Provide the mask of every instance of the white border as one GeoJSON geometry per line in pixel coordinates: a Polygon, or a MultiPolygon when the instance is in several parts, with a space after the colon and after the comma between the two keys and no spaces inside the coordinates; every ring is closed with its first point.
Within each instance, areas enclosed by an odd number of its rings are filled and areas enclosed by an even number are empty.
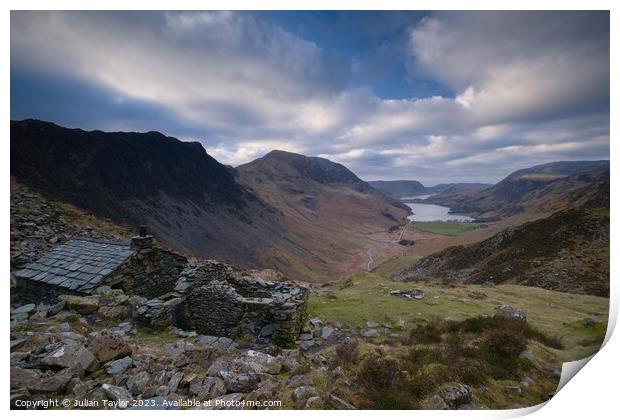
{"type": "MultiPolygon", "coordinates": [[[[611,75],[618,74],[618,53],[617,49],[618,33],[618,2],[598,0],[584,1],[551,1],[529,0],[496,2],[475,0],[466,2],[454,0],[421,1],[387,0],[376,1],[306,0],[281,1],[276,0],[252,1],[233,0],[203,1],[190,0],[134,2],[115,0],[92,0],[87,2],[74,0],[40,1],[9,1],[3,2],[5,10],[0,19],[2,56],[5,61],[1,69],[3,93],[2,110],[5,119],[1,122],[4,136],[0,142],[2,166],[6,172],[2,186],[2,225],[7,236],[10,231],[9,220],[9,181],[10,61],[10,10],[63,9],[80,9],[102,10],[109,9],[178,10],[182,9],[197,10],[203,9],[222,10],[265,10],[276,9],[309,10],[349,9],[356,10],[438,10],[489,9],[512,10],[522,9],[541,10],[545,9],[580,10],[611,10],[611,75]]],[[[390,416],[401,418],[464,418],[468,419],[517,417],[533,412],[529,418],[535,419],[584,418],[602,419],[609,418],[616,412],[617,385],[619,369],[620,344],[610,328],[605,346],[578,375],[577,379],[569,381],[563,389],[548,403],[531,409],[484,412],[418,412],[404,411],[390,412],[390,416]]],[[[302,418],[314,419],[318,416],[330,418],[352,415],[364,418],[383,414],[375,411],[357,412],[307,411],[303,412],[269,411],[194,412],[182,411],[179,415],[195,417],[215,417],[250,416],[254,418],[302,418]]],[[[610,326],[615,324],[618,311],[618,292],[615,276],[617,272],[615,263],[618,226],[614,217],[611,222],[612,242],[612,264],[611,268],[612,294],[610,313],[610,326]]],[[[171,411],[114,412],[89,411],[87,415],[94,417],[107,417],[111,415],[127,417],[169,418],[171,411]]],[[[611,77],[611,139],[617,131],[617,118],[618,86],[611,77]]],[[[5,362],[2,366],[4,397],[0,403],[5,410],[9,410],[9,365],[5,362]]],[[[46,411],[43,415],[51,419],[81,416],[87,413],[83,411],[46,411]]],[[[8,289],[9,253],[9,244],[6,237],[2,248],[5,285],[8,289]]],[[[617,147],[611,142],[612,181],[616,172],[613,165],[617,158],[617,147]]],[[[27,418],[40,413],[11,411],[10,416],[17,418],[27,418]]],[[[612,214],[617,205],[616,184],[612,182],[612,214]]],[[[8,293],[4,293],[4,310],[8,311],[9,301],[8,293]]],[[[4,321],[4,336],[8,338],[8,321],[4,321]]],[[[7,345],[3,351],[4,360],[9,361],[7,345]]]]}

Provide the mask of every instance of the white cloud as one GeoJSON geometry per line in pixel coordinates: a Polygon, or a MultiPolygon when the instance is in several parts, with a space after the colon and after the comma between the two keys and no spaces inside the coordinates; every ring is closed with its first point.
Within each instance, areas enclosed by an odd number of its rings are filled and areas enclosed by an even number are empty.
{"type": "Polygon", "coordinates": [[[201,140],[210,154],[225,163],[239,164],[256,158],[274,148],[327,157],[342,162],[365,178],[419,178],[426,182],[453,180],[466,173],[476,180],[495,180],[506,174],[506,162],[518,156],[520,163],[527,162],[527,154],[537,155],[530,160],[607,156],[609,140],[609,51],[608,27],[601,27],[601,16],[584,13],[438,13],[425,18],[410,28],[410,55],[401,57],[414,79],[422,74],[456,92],[454,97],[383,99],[374,95],[370,87],[347,84],[356,62],[337,61],[321,47],[251,14],[223,12],[118,13],[84,12],[13,12],[11,18],[11,58],[14,69],[45,70],[79,79],[111,91],[113,97],[156,104],[181,121],[203,128],[209,135],[201,140]],[[485,169],[475,172],[482,162],[485,169]]]}

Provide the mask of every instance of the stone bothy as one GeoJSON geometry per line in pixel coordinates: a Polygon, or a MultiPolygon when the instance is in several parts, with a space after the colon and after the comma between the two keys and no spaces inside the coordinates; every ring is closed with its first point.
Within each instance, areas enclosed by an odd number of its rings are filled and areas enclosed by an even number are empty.
{"type": "Polygon", "coordinates": [[[256,341],[273,342],[285,347],[292,346],[297,338],[307,318],[308,288],[278,281],[269,281],[241,272],[236,272],[230,266],[211,260],[203,260],[188,264],[179,277],[174,292],[164,297],[147,301],[137,307],[135,316],[141,326],[157,330],[165,328],[171,323],[185,330],[192,330],[202,334],[229,337],[248,337],[256,341]]]}
{"type": "Polygon", "coordinates": [[[125,293],[138,296],[132,315],[139,326],[156,330],[164,329],[172,325],[186,330],[219,337],[244,338],[253,342],[274,343],[287,347],[294,344],[306,320],[309,289],[302,286],[279,281],[269,281],[247,271],[234,270],[231,266],[211,260],[194,259],[190,262],[183,256],[154,246],[151,236],[141,229],[140,234],[132,239],[130,245],[106,243],[89,240],[70,240],[14,274],[17,281],[17,290],[23,300],[35,302],[52,299],[63,294],[88,295],[101,286],[124,289],[125,293]]]}

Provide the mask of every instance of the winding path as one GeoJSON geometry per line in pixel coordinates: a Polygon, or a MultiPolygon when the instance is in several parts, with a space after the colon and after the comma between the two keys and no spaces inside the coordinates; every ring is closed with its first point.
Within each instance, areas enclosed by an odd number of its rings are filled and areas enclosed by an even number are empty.
{"type": "Polygon", "coordinates": [[[374,264],[374,260],[372,254],[372,247],[370,247],[369,249],[368,247],[367,253],[368,257],[367,270],[369,273],[372,269],[374,264]]]}

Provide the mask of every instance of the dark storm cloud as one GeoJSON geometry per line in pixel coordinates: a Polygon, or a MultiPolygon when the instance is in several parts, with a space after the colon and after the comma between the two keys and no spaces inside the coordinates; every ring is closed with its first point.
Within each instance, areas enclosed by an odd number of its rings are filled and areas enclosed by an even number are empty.
{"type": "Polygon", "coordinates": [[[13,12],[11,16],[11,118],[45,118],[65,125],[112,130],[157,130],[188,140],[200,140],[212,155],[225,163],[242,164],[275,148],[324,156],[347,165],[366,179],[419,179],[426,183],[449,181],[495,181],[513,169],[552,160],[609,158],[609,15],[605,12],[444,12],[438,13],[264,12],[13,12]]]}

